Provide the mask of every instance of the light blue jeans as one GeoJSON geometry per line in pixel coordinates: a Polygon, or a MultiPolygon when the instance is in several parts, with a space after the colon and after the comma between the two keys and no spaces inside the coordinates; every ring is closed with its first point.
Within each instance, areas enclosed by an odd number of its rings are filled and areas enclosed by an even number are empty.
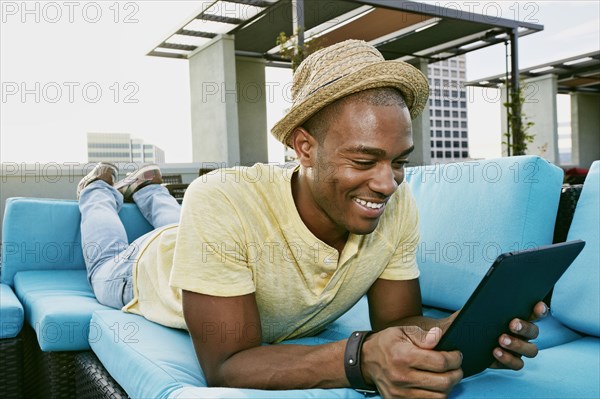
{"type": "MultiPolygon", "coordinates": [[[[118,215],[124,200],[122,194],[104,181],[98,180],[88,185],[81,193],[79,201],[81,216],[81,234],[83,254],[87,270],[87,276],[96,297],[101,304],[120,309],[133,299],[133,286],[132,277],[133,265],[143,244],[153,235],[154,231],[147,233],[130,244],[128,241],[126,231],[118,215]]],[[[133,193],[133,199],[142,214],[155,229],[171,224],[179,222],[181,205],[171,196],[166,188],[158,184],[151,184],[133,193]]]]}

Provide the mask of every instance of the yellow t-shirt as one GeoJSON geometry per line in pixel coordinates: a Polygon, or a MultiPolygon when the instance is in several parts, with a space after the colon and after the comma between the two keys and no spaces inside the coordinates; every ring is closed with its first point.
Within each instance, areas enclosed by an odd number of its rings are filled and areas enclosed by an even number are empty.
{"type": "Polygon", "coordinates": [[[418,238],[418,220],[416,204],[406,184],[401,184],[388,203],[375,231],[367,235],[350,235],[341,254],[315,237],[302,222],[293,200],[290,181],[294,170],[263,164],[250,167],[223,169],[198,178],[188,187],[183,204],[180,226],[169,226],[159,230],[147,243],[134,267],[134,299],[123,308],[158,323],[177,328],[186,328],[181,306],[181,289],[209,295],[229,297],[255,293],[261,321],[263,341],[270,343],[315,334],[344,313],[362,297],[377,278],[392,280],[414,279],[419,275],[415,255],[418,238]]]}

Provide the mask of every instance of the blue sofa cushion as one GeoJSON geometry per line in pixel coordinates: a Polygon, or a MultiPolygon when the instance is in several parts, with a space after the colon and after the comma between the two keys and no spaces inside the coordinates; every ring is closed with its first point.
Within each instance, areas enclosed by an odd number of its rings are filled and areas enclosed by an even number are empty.
{"type": "MultiPolygon", "coordinates": [[[[104,310],[94,312],[91,323],[98,328],[98,332],[94,337],[90,329],[90,345],[107,370],[131,398],[164,398],[168,397],[205,398],[268,398],[324,397],[339,398],[365,398],[353,389],[334,389],[328,390],[320,389],[275,391],[223,388],[207,388],[205,379],[197,360],[189,334],[185,331],[164,327],[151,322],[139,316],[125,313],[117,310],[104,310]]],[[[290,341],[286,343],[311,345],[329,342],[332,340],[321,336],[290,341]]]]}
{"type": "Polygon", "coordinates": [[[483,373],[464,380],[451,393],[450,398],[596,398],[600,397],[600,339],[587,337],[555,347],[542,350],[535,359],[525,359],[526,364],[523,370],[518,372],[507,370],[488,370],[483,373]]]}
{"type": "Polygon", "coordinates": [[[14,338],[18,335],[22,328],[24,321],[24,309],[20,302],[15,295],[10,286],[4,284],[0,284],[0,339],[14,338]]]}
{"type": "Polygon", "coordinates": [[[424,305],[452,310],[456,310],[462,307],[495,259],[501,253],[545,245],[552,243],[555,220],[559,202],[563,176],[561,169],[536,156],[524,156],[480,161],[418,167],[407,169],[406,178],[416,199],[420,218],[421,240],[417,252],[417,259],[421,272],[421,287],[424,305]]]}
{"type": "Polygon", "coordinates": [[[43,270],[19,272],[15,277],[15,293],[23,305],[27,322],[35,329],[41,351],[67,351],[86,350],[90,348],[88,337],[97,333],[96,329],[89,325],[93,311],[108,308],[97,301],[88,283],[85,270],[43,270]]]}
{"type": "MultiPolygon", "coordinates": [[[[77,201],[30,198],[9,198],[6,202],[3,224],[2,239],[2,269],[1,282],[12,286],[15,274],[20,271],[31,270],[52,270],[85,269],[81,245],[80,226],[80,213],[77,201]]],[[[134,204],[125,204],[119,215],[124,223],[130,242],[153,229],[142,215],[134,204]]]]}
{"type": "Polygon", "coordinates": [[[581,253],[555,286],[552,301],[553,315],[568,326],[578,331],[598,337],[600,333],[600,161],[595,161],[591,166],[578,201],[568,235],[566,240],[582,239],[586,241],[586,245],[581,253]]]}

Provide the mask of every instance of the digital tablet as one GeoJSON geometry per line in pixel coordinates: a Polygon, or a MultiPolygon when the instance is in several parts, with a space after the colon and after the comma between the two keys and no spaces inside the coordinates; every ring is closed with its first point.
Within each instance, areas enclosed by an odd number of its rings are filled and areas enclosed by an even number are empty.
{"type": "Polygon", "coordinates": [[[521,251],[503,254],[498,257],[439,342],[435,349],[442,351],[460,350],[463,355],[462,369],[465,377],[478,373],[489,367],[494,362],[493,349],[499,346],[498,341],[501,334],[509,333],[508,326],[510,321],[515,318],[528,320],[535,304],[544,298],[585,246],[585,241],[578,240],[521,251]]]}

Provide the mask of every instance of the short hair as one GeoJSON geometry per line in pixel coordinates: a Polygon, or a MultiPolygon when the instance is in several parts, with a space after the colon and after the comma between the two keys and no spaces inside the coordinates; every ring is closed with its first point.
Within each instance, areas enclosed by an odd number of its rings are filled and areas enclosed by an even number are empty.
{"type": "Polygon", "coordinates": [[[402,108],[408,108],[399,90],[391,87],[382,87],[366,90],[343,97],[326,106],[320,110],[301,125],[317,140],[319,144],[323,144],[326,134],[335,118],[339,113],[344,105],[350,102],[357,102],[375,106],[391,106],[396,105],[402,108]]]}

